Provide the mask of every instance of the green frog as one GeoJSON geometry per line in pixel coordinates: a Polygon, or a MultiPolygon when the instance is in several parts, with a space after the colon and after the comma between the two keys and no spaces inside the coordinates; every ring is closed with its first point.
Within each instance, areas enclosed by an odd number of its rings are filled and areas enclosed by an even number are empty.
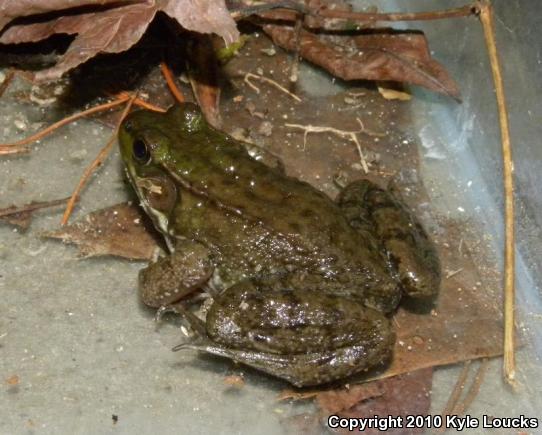
{"type": "Polygon", "coordinates": [[[163,113],[137,111],[126,117],[119,132],[119,143],[128,176],[145,210],[166,241],[170,254],[158,259],[139,273],[140,296],[146,305],[164,310],[173,307],[185,315],[198,335],[196,340],[182,346],[229,358],[283,379],[299,387],[332,382],[386,362],[392,354],[395,335],[388,316],[394,311],[403,295],[415,298],[431,298],[437,294],[440,280],[440,265],[434,246],[410,211],[391,193],[364,179],[345,187],[335,201],[309,184],[287,175],[280,165],[268,165],[248,152],[246,145],[209,125],[196,105],[186,102],[163,113]],[[180,301],[200,288],[214,297],[204,322],[190,312],[180,301]]]}

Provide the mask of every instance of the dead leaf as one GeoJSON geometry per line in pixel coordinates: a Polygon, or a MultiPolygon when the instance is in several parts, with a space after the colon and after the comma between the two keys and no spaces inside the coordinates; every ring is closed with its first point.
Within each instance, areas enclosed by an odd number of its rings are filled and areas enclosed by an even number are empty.
{"type": "Polygon", "coordinates": [[[195,35],[190,42],[187,59],[189,65],[188,74],[191,85],[198,104],[201,108],[207,121],[215,128],[220,128],[222,124],[219,107],[221,90],[219,82],[219,69],[212,38],[206,35],[195,35]]]}
{"type": "Polygon", "coordinates": [[[17,206],[13,205],[2,209],[0,209],[0,220],[19,227],[20,229],[25,230],[28,228],[32,220],[33,214],[36,211],[45,208],[53,207],[67,203],[68,197],[63,199],[40,202],[34,202],[21,206],[17,206]]]}
{"type": "Polygon", "coordinates": [[[132,3],[134,0],[102,0],[98,1],[94,0],[49,0],[45,1],[33,0],[4,0],[0,2],[0,31],[11,21],[16,18],[23,17],[51,12],[69,8],[73,8],[90,5],[104,5],[112,3],[118,4],[123,3],[132,3]]]}
{"type": "MultiPolygon", "coordinates": [[[[239,33],[233,20],[230,16],[223,0],[193,0],[189,2],[181,2],[174,0],[151,0],[146,2],[101,9],[91,12],[61,16],[44,22],[26,23],[18,23],[8,27],[0,37],[0,44],[14,44],[26,42],[35,42],[46,38],[54,34],[64,34],[77,35],[66,52],[55,66],[36,73],[35,80],[50,80],[59,78],[61,75],[100,53],[118,53],[126,50],[135,44],[142,36],[158,11],[162,11],[179,22],[185,29],[201,33],[215,33],[221,36],[227,44],[237,40],[239,33]]],[[[72,6],[70,0],[64,0],[65,8],[72,6]]],[[[27,1],[31,6],[40,0],[27,1]]],[[[92,5],[100,5],[101,1],[94,1],[92,5]]],[[[8,4],[13,3],[9,0],[4,0],[8,4]]]]}
{"type": "Polygon", "coordinates": [[[128,203],[123,203],[91,213],[79,221],[63,228],[43,234],[43,237],[59,239],[66,243],[77,244],[81,256],[86,257],[109,255],[117,256],[137,260],[150,260],[158,248],[158,244],[145,225],[146,217],[141,209],[128,203]]]}
{"type": "Polygon", "coordinates": [[[25,212],[15,213],[8,216],[0,217],[0,221],[5,222],[9,224],[17,227],[23,231],[28,229],[31,223],[32,219],[32,212],[25,212]]]}
{"type": "MultiPolygon", "coordinates": [[[[343,396],[341,401],[345,406],[351,403],[356,403],[350,408],[338,411],[337,406],[330,400],[317,400],[324,423],[329,415],[336,414],[345,418],[369,418],[376,415],[381,417],[390,416],[427,415],[429,411],[431,401],[432,369],[428,368],[404,374],[383,380],[376,381],[362,385],[355,389],[351,389],[352,399],[347,398],[349,392],[339,391],[343,396]],[[381,394],[373,395],[378,390],[381,394]],[[362,389],[368,390],[364,395],[362,389]],[[356,401],[359,396],[360,400],[356,401]]],[[[425,429],[415,429],[402,427],[397,429],[389,428],[385,434],[400,435],[407,435],[424,432],[425,429]]],[[[378,428],[368,428],[364,430],[364,434],[373,435],[381,434],[383,432],[378,428]]],[[[348,429],[331,429],[337,433],[349,433],[348,429]]],[[[328,392],[323,395],[330,395],[334,392],[328,392]]]]}
{"type": "MultiPolygon", "coordinates": [[[[366,34],[353,37],[329,37],[319,36],[305,30],[301,30],[300,55],[307,60],[322,67],[335,76],[345,80],[386,80],[404,82],[422,86],[434,91],[459,99],[460,93],[458,86],[441,65],[431,58],[426,38],[421,32],[402,32],[378,29],[374,34],[366,34]]],[[[276,25],[264,25],[263,30],[273,38],[274,43],[290,51],[294,51],[296,47],[293,28],[276,25]]]]}
{"type": "Polygon", "coordinates": [[[382,396],[385,392],[382,386],[382,382],[376,381],[365,383],[366,384],[358,384],[334,390],[330,390],[319,393],[316,396],[316,400],[320,408],[331,414],[335,414],[341,411],[348,410],[360,402],[370,399],[382,396]]]}

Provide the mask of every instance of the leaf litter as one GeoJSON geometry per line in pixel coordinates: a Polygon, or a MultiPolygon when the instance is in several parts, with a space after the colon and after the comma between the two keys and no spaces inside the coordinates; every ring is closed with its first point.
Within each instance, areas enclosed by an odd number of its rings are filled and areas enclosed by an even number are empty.
{"type": "MultiPolygon", "coordinates": [[[[158,12],[162,12],[174,19],[185,29],[201,33],[214,33],[222,37],[227,44],[236,41],[239,35],[236,25],[227,10],[223,0],[195,0],[188,2],[180,2],[176,0],[154,0],[125,4],[114,2],[115,7],[99,8],[90,12],[73,13],[73,6],[80,4],[88,6],[101,6],[104,2],[100,0],[81,2],[64,1],[53,1],[54,5],[44,10],[52,10],[67,13],[44,21],[15,23],[7,27],[0,36],[0,44],[16,44],[39,41],[56,34],[76,35],[74,40],[58,62],[53,67],[37,72],[34,78],[39,81],[57,79],[65,73],[100,53],[119,53],[127,50],[139,41],[158,12]]],[[[12,19],[21,16],[26,16],[44,11],[42,0],[27,0],[23,2],[15,2],[11,0],[2,0],[0,4],[0,31],[12,19]],[[10,8],[6,13],[5,8],[10,8]]]]}

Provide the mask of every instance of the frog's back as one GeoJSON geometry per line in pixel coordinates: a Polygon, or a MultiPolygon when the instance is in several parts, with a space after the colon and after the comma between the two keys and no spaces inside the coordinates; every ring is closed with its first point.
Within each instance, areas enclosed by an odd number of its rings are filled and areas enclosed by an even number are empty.
{"type": "Polygon", "coordinates": [[[185,169],[183,173],[195,192],[211,202],[213,206],[240,218],[251,224],[260,224],[278,234],[297,239],[314,248],[340,244],[342,249],[348,249],[353,231],[337,205],[330,198],[307,183],[285,175],[280,171],[252,158],[241,144],[228,136],[214,130],[210,130],[204,134],[193,135],[194,140],[189,143],[182,140],[172,153],[175,157],[177,166],[185,169]]]}

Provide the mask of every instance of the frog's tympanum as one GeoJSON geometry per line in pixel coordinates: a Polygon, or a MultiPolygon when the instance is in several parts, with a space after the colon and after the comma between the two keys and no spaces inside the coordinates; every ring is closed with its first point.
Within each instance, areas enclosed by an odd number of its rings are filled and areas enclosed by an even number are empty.
{"type": "Polygon", "coordinates": [[[340,379],[383,363],[391,356],[395,337],[388,315],[394,311],[402,295],[414,298],[431,298],[438,293],[440,278],[440,265],[433,245],[416,219],[393,194],[365,180],[348,185],[335,201],[305,182],[284,174],[280,167],[271,167],[250,156],[243,144],[207,124],[197,106],[187,103],[161,114],[145,111],[133,112],[124,122],[119,134],[121,151],[129,177],[145,210],[165,238],[171,254],[152,263],[140,272],[140,291],[143,302],[152,307],[163,308],[178,304],[200,336],[193,342],[185,346],[232,359],[284,379],[297,386],[317,385],[340,379]],[[203,322],[179,304],[180,299],[197,289],[206,289],[215,299],[203,322]]]}

